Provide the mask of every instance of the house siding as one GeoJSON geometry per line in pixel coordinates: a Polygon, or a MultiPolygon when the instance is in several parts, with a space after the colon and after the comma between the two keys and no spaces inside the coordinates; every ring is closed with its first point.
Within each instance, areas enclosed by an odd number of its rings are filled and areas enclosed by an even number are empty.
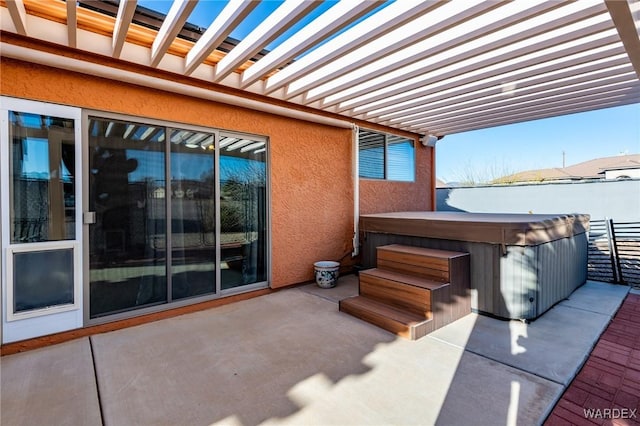
{"type": "Polygon", "coordinates": [[[134,116],[269,136],[271,203],[271,287],[275,288],[313,280],[312,263],[322,259],[338,259],[351,250],[353,222],[352,134],[350,129],[342,129],[147,88],[125,83],[3,58],[0,64],[0,72],[2,76],[1,95],[49,102],[134,116]]]}

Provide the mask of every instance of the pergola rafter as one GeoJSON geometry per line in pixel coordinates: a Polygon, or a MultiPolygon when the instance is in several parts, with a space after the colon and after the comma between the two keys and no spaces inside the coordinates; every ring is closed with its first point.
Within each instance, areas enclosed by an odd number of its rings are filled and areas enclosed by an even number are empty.
{"type": "MultiPolygon", "coordinates": [[[[640,95],[640,51],[639,20],[640,0],[591,0],[569,1],[546,0],[499,2],[480,0],[424,1],[343,0],[318,13],[318,1],[286,0],[269,15],[256,17],[258,1],[240,0],[227,3],[204,30],[188,24],[198,0],[173,0],[166,16],[140,7],[135,0],[121,0],[118,4],[83,0],[73,1],[5,0],[1,30],[49,43],[65,43],[70,47],[113,58],[194,79],[196,85],[216,83],[272,102],[345,120],[360,120],[421,134],[443,135],[528,120],[637,102],[640,95]],[[249,19],[260,21],[242,41],[229,39],[235,29],[249,19]],[[289,31],[286,41],[279,36],[289,31]]],[[[4,49],[10,54],[17,49],[4,49]]]]}

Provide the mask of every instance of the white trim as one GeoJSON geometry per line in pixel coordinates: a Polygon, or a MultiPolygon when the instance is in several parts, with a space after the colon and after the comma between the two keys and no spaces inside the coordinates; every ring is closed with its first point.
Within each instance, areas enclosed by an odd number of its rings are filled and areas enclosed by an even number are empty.
{"type": "Polygon", "coordinates": [[[2,340],[5,343],[82,327],[82,310],[83,302],[82,285],[83,269],[81,244],[82,240],[82,147],[81,139],[82,115],[80,108],[8,97],[0,96],[0,201],[4,207],[0,224],[2,231],[1,252],[3,274],[0,278],[2,282],[2,340]],[[15,111],[59,117],[74,120],[75,154],[75,240],[69,240],[14,244],[10,240],[10,223],[9,150],[8,111],[15,111]],[[35,310],[17,314],[13,312],[13,291],[12,287],[13,267],[11,260],[13,253],[59,249],[74,248],[74,304],[35,310]]]}
{"type": "Polygon", "coordinates": [[[5,342],[4,320],[7,309],[5,306],[5,282],[4,278],[6,269],[5,252],[4,248],[6,245],[5,240],[8,231],[9,217],[9,206],[5,199],[8,200],[8,191],[9,187],[8,180],[9,175],[8,170],[8,155],[4,154],[8,152],[8,110],[4,109],[4,98],[0,96],[0,315],[1,313],[0,322],[0,344],[5,342]]]}
{"type": "Polygon", "coordinates": [[[356,257],[359,253],[359,247],[360,243],[359,236],[359,226],[360,204],[360,192],[359,194],[360,187],[359,183],[360,179],[359,174],[359,127],[354,124],[352,130],[352,140],[353,162],[352,169],[353,167],[353,173],[354,195],[353,193],[354,207],[353,216],[354,224],[353,228],[354,234],[352,243],[353,245],[352,257],[356,257]]]}

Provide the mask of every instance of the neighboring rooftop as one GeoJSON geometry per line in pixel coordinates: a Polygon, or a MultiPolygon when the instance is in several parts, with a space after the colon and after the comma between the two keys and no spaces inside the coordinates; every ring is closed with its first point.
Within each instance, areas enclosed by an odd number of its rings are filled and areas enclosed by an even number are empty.
{"type": "Polygon", "coordinates": [[[436,188],[440,188],[447,187],[448,185],[448,184],[440,179],[436,179],[436,188]]]}
{"type": "Polygon", "coordinates": [[[606,178],[605,172],[613,170],[640,170],[640,154],[633,154],[631,155],[623,155],[593,159],[562,168],[549,168],[524,171],[494,179],[493,183],[497,184],[527,182],[564,181],[602,179],[606,178]]]}

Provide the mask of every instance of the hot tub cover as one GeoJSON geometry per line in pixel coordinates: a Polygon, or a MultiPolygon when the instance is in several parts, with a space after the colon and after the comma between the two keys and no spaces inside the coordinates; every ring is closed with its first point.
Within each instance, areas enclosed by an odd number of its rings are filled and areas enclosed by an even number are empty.
{"type": "Polygon", "coordinates": [[[397,212],[360,215],[360,231],[365,232],[373,232],[475,242],[493,243],[505,246],[528,246],[537,245],[587,232],[589,228],[590,215],[586,214],[509,214],[487,213],[451,212],[415,211],[417,212],[397,212]]]}

